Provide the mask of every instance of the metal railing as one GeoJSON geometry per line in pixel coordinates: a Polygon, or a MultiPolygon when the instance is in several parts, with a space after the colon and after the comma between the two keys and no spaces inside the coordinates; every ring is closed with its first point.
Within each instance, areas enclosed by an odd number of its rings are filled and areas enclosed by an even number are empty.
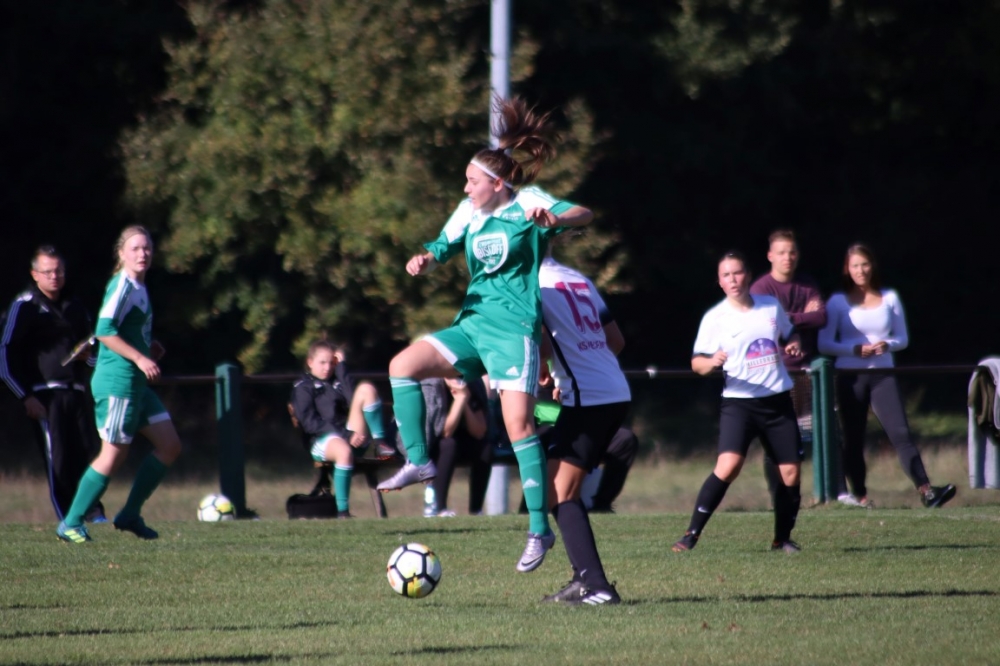
{"type": "MultiPolygon", "coordinates": [[[[240,513],[246,511],[245,466],[241,396],[242,384],[288,384],[300,377],[300,373],[243,374],[239,366],[229,363],[217,365],[215,375],[179,375],[162,377],[158,383],[165,385],[214,385],[219,445],[219,475],[221,492],[231,499],[240,513]]],[[[812,362],[809,368],[793,374],[807,374],[811,379],[813,416],[812,447],[814,494],[817,503],[835,500],[841,483],[840,440],[834,405],[833,377],[836,372],[830,359],[822,357],[812,362]]],[[[936,374],[972,374],[976,365],[947,364],[896,367],[871,370],[851,370],[850,373],[889,373],[897,375],[936,374]]],[[[700,377],[690,369],[660,369],[654,365],[642,369],[625,370],[624,374],[631,380],[691,379],[700,377]]],[[[386,372],[351,372],[353,379],[381,382],[389,381],[386,372]]]]}

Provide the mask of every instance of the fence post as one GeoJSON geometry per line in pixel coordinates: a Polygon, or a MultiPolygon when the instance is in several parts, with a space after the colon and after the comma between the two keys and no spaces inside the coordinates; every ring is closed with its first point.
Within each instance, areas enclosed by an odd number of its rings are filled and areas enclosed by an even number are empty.
{"type": "Polygon", "coordinates": [[[835,501],[842,488],[843,480],[841,455],[840,431],[835,409],[834,366],[829,358],[824,365],[824,381],[825,389],[822,407],[824,418],[824,449],[825,459],[824,468],[826,481],[825,486],[829,501],[835,501]]]}
{"type": "Polygon", "coordinates": [[[216,366],[216,411],[219,446],[220,491],[233,502],[238,516],[247,516],[245,492],[244,457],[242,433],[241,394],[241,370],[236,364],[224,363],[216,366]]]}
{"type": "Polygon", "coordinates": [[[813,434],[813,498],[816,502],[821,504],[827,501],[828,495],[826,465],[829,432],[826,409],[827,395],[826,390],[829,377],[827,371],[831,361],[821,357],[809,364],[809,378],[812,382],[813,434]]]}

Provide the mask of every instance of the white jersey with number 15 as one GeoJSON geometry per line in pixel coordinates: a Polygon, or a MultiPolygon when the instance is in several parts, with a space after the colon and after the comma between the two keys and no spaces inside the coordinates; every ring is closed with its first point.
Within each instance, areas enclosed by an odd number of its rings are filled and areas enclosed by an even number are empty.
{"type": "Polygon", "coordinates": [[[579,272],[562,265],[549,256],[542,263],[539,273],[544,324],[548,330],[553,349],[553,379],[560,392],[562,405],[581,407],[625,402],[631,399],[629,386],[615,355],[608,347],[603,326],[612,320],[610,313],[591,281],[579,272]]]}

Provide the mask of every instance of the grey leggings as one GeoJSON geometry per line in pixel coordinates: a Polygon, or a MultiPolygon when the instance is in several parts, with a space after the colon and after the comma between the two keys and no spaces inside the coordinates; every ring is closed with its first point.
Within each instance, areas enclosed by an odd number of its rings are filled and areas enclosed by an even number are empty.
{"type": "Polygon", "coordinates": [[[904,471],[917,488],[929,482],[920,454],[912,441],[903,403],[898,385],[894,376],[880,373],[867,373],[855,374],[840,372],[836,379],[836,390],[843,435],[843,453],[844,471],[854,494],[859,497],[867,496],[864,452],[865,434],[869,405],[896,451],[904,471]]]}

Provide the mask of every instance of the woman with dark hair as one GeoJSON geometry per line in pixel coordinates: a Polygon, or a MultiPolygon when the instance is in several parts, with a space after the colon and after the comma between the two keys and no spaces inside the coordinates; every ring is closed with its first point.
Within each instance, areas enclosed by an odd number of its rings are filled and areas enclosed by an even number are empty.
{"type": "Polygon", "coordinates": [[[912,440],[900,391],[894,375],[888,372],[849,372],[853,370],[887,369],[894,367],[893,353],[908,346],[908,333],[901,301],[894,290],[884,288],[872,251],[863,244],[854,244],[846,252],[843,270],[844,291],[833,294],[827,304],[827,324],[819,333],[819,351],[836,357],[836,391],[843,432],[843,460],[846,476],[861,507],[871,508],[875,505],[867,496],[864,442],[869,407],[874,412],[895,449],[903,469],[920,492],[922,503],[929,508],[940,507],[956,495],[956,487],[950,484],[941,487],[931,485],[918,450],[912,440]]]}
{"type": "Polygon", "coordinates": [[[770,548],[788,553],[800,552],[800,546],[790,539],[800,507],[800,470],[802,451],[799,430],[790,392],[793,382],[782,361],[780,350],[793,357],[802,354],[798,336],[793,334],[793,326],[777,299],[770,295],[750,295],[751,277],[741,253],[729,252],[718,263],[718,282],[727,297],[704,315],[693,349],[692,369],[703,376],[721,368],[725,379],[721,405],[717,464],[701,488],[686,534],[672,547],[675,552],[689,551],[695,547],[708,521],[723,499],[731,483],[739,476],[752,440],[758,437],[766,453],[777,465],[782,482],[773,488],[774,537],[770,548]]]}
{"type": "Polygon", "coordinates": [[[411,258],[405,268],[411,276],[423,275],[462,251],[465,255],[471,277],[461,310],[450,327],[419,339],[393,358],[389,370],[396,419],[408,459],[399,472],[377,486],[380,491],[398,490],[413,483],[428,483],[438,474],[425,442],[426,409],[419,381],[431,377],[463,377],[471,380],[488,373],[491,388],[499,390],[503,420],[517,459],[530,522],[526,547],[515,569],[524,573],[538,568],[556,538],[548,523],[546,459],[534,429],[534,399],[539,373],[539,348],[542,318],[538,273],[549,239],[565,228],[588,224],[593,216],[589,209],[555,199],[532,184],[544,163],[553,157],[552,129],[547,115],[539,115],[521,99],[498,101],[498,147],[479,150],[465,169],[467,197],[456,209],[436,240],[424,245],[426,251],[411,258]]]}

